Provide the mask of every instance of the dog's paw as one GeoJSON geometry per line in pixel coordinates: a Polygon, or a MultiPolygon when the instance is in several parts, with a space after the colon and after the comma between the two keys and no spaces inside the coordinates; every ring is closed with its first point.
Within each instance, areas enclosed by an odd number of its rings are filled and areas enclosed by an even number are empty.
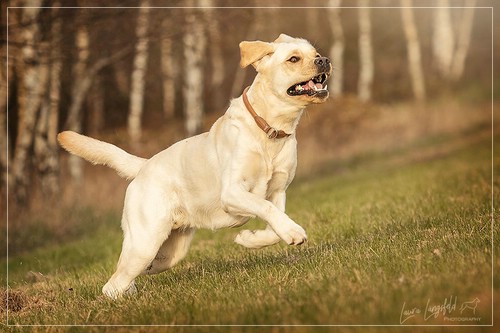
{"type": "Polygon", "coordinates": [[[245,247],[250,248],[259,248],[254,246],[253,239],[255,237],[255,233],[249,230],[243,230],[239,233],[238,233],[234,240],[234,242],[245,247]]]}
{"type": "Polygon", "coordinates": [[[124,289],[118,288],[114,285],[108,281],[104,286],[102,289],[102,293],[109,298],[115,300],[125,295],[132,295],[136,293],[137,293],[137,288],[134,281],[128,287],[124,289]]]}
{"type": "Polygon", "coordinates": [[[257,249],[268,246],[273,245],[279,242],[280,238],[273,230],[269,229],[259,230],[254,231],[246,230],[241,231],[236,237],[234,241],[239,244],[248,248],[257,249]]]}
{"type": "Polygon", "coordinates": [[[307,236],[305,230],[301,226],[290,220],[287,224],[282,224],[277,228],[275,229],[276,233],[289,245],[298,245],[302,244],[307,241],[307,236]]]}
{"type": "Polygon", "coordinates": [[[110,282],[108,282],[103,286],[102,291],[102,292],[105,296],[114,300],[118,299],[123,293],[110,284],[110,282]]]}

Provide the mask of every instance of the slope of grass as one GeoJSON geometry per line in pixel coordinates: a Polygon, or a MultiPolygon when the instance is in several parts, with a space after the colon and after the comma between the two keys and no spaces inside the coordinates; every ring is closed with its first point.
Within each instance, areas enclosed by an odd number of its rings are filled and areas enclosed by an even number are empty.
{"type": "MultiPolygon", "coordinates": [[[[308,231],[309,242],[301,247],[276,246],[252,252],[231,242],[238,230],[198,231],[187,259],[171,270],[160,275],[137,278],[139,293],[113,302],[101,296],[100,289],[114,269],[120,248],[119,214],[104,214],[102,223],[96,232],[61,245],[48,246],[9,258],[10,310],[8,320],[9,325],[200,325],[375,325],[451,325],[487,325],[492,323],[492,255],[498,256],[498,246],[492,254],[492,232],[498,240],[498,227],[491,227],[491,141],[481,140],[471,145],[407,164],[379,158],[340,174],[327,174],[298,181],[288,190],[288,214],[308,231]],[[460,307],[475,298],[479,300],[474,310],[460,307]]],[[[244,228],[261,228],[263,222],[253,221],[244,228]]],[[[500,160],[496,158],[493,164],[497,175],[500,170],[500,160]]],[[[494,189],[497,202],[499,182],[495,179],[494,189]]],[[[302,327],[304,331],[316,332],[316,327],[302,327]]],[[[91,327],[86,330],[100,331],[103,327],[91,327]]],[[[469,328],[478,332],[486,327],[469,328]]],[[[177,327],[175,331],[185,331],[186,327],[177,327]]],[[[34,331],[45,331],[43,326],[34,331]]],[[[284,326],[281,331],[292,330],[284,326]]]]}

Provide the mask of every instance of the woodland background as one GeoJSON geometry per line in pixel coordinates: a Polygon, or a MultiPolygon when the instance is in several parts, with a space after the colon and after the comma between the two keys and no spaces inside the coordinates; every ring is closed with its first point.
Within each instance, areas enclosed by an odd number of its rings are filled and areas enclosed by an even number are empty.
{"type": "Polygon", "coordinates": [[[239,69],[239,42],[245,40],[273,41],[280,33],[306,38],[333,61],[334,73],[329,84],[331,96],[327,103],[310,108],[299,126],[299,176],[308,176],[328,165],[337,164],[365,155],[402,149],[410,142],[452,133],[472,133],[492,127],[492,76],[498,77],[498,66],[493,73],[493,47],[498,48],[498,39],[493,41],[492,34],[499,30],[492,20],[493,1],[457,0],[422,1],[401,0],[259,1],[175,1],[20,0],[2,2],[1,22],[3,33],[1,42],[0,141],[2,177],[2,209],[9,207],[11,217],[59,205],[121,205],[125,183],[103,168],[90,168],[80,160],[61,151],[56,142],[56,133],[69,129],[109,141],[143,157],[148,157],[182,138],[208,130],[215,119],[224,113],[230,99],[239,96],[255,75],[253,68],[239,69]]]}
{"type": "MultiPolygon", "coordinates": [[[[443,316],[405,318],[404,324],[465,324],[470,332],[486,332],[500,312],[492,305],[499,295],[499,252],[492,242],[500,237],[498,225],[499,171],[498,101],[500,68],[496,63],[499,45],[498,0],[327,0],[167,1],[1,0],[0,86],[0,213],[7,223],[0,223],[1,267],[0,312],[12,332],[25,332],[23,325],[301,324],[340,325],[402,324],[402,307],[440,306],[454,295],[458,306],[452,315],[481,317],[479,321],[446,321],[443,316]],[[240,69],[238,44],[244,40],[273,41],[281,33],[306,38],[333,61],[334,71],[329,81],[330,98],[326,103],[308,107],[297,129],[299,162],[296,178],[287,192],[287,214],[308,231],[308,243],[298,248],[280,245],[252,252],[231,242],[238,230],[198,230],[186,260],[167,273],[138,278],[139,295],[112,303],[101,295],[101,287],[115,267],[122,239],[119,224],[127,182],[107,167],[89,165],[57,147],[56,133],[71,129],[114,144],[143,157],[149,157],[181,139],[207,130],[224,112],[231,98],[238,97],[255,76],[254,68],[240,69]],[[458,310],[460,303],[478,299],[477,309],[458,310]]],[[[244,228],[262,229],[263,221],[251,221],[244,228]]],[[[128,332],[130,327],[109,327],[110,332],[128,332]]],[[[275,332],[289,332],[296,327],[272,327],[275,332]]],[[[85,327],[85,331],[106,332],[106,327],[85,327]]],[[[241,327],[221,327],[220,331],[240,332],[241,327]]],[[[68,327],[50,327],[51,332],[67,332],[68,327]]],[[[47,332],[46,326],[30,327],[34,332],[47,332]]],[[[300,327],[306,332],[316,332],[318,327],[300,327]]],[[[441,327],[441,332],[454,332],[456,327],[441,327]]],[[[380,332],[377,327],[361,327],[371,332],[380,332]]],[[[426,333],[424,326],[408,329],[426,333]]],[[[175,332],[193,329],[177,326],[175,332]]]]}

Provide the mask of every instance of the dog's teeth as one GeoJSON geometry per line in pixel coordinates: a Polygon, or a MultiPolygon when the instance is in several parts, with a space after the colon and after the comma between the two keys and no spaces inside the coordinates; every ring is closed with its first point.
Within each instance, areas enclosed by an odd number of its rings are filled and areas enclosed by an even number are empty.
{"type": "Polygon", "coordinates": [[[326,84],[323,89],[326,90],[328,90],[328,86],[326,84]]]}

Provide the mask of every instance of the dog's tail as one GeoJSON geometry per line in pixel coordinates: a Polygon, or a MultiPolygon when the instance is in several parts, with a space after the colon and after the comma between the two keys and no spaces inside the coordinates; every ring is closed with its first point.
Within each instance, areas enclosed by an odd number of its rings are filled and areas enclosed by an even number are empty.
{"type": "Polygon", "coordinates": [[[129,179],[135,178],[147,160],[130,154],[123,150],[111,144],[82,135],[72,131],[65,131],[58,134],[57,138],[61,146],[68,151],[73,154],[83,158],[91,163],[96,164],[105,165],[112,168],[117,171],[120,176],[129,179]]]}

